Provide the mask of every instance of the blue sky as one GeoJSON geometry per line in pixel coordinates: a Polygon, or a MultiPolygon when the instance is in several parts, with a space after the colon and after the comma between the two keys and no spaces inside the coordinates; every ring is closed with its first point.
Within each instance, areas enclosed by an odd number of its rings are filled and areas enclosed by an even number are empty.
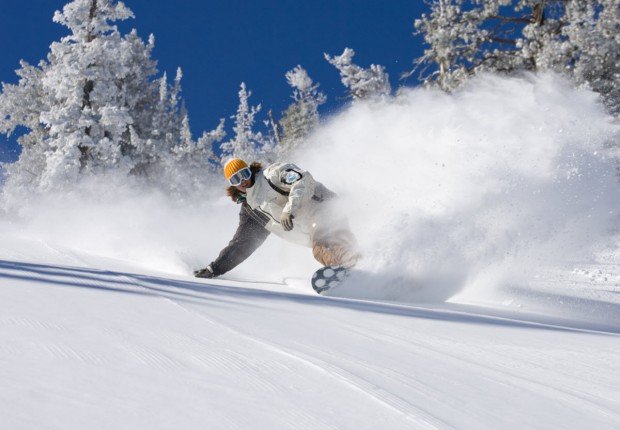
{"type": "MultiPolygon", "coordinates": [[[[408,0],[373,1],[369,0],[258,0],[252,1],[230,0],[128,0],[124,3],[134,11],[135,18],[118,25],[123,33],[134,27],[144,40],[153,32],[157,44],[152,57],[159,62],[159,70],[173,76],[179,65],[183,70],[183,93],[190,116],[192,131],[195,136],[216,126],[219,118],[232,116],[236,110],[239,84],[244,81],[253,93],[251,104],[262,103],[265,112],[271,108],[276,116],[289,104],[291,91],[283,75],[298,64],[302,65],[328,96],[328,103],[322,107],[322,114],[329,114],[342,105],[345,93],[336,70],[323,59],[323,53],[340,54],[345,47],[355,48],[357,65],[366,66],[372,63],[385,65],[394,86],[415,85],[415,81],[401,82],[398,75],[410,68],[412,60],[420,55],[422,50],[421,38],[413,36],[413,21],[424,9],[423,2],[408,0]]],[[[66,29],[51,21],[54,11],[61,8],[68,1],[32,0],[3,0],[0,22],[0,82],[17,83],[15,72],[21,58],[33,64],[46,57],[50,43],[67,34],[66,29]]],[[[15,160],[19,150],[15,143],[0,136],[0,160],[15,160]]]]}

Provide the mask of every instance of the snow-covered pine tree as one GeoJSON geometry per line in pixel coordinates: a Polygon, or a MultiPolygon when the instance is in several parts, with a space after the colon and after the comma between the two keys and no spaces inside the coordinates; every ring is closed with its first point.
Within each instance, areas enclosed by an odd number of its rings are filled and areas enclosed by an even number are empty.
{"type": "Polygon", "coordinates": [[[18,187],[27,186],[32,183],[38,184],[46,167],[47,160],[46,153],[53,151],[49,146],[50,127],[40,121],[40,115],[50,109],[50,99],[45,94],[42,78],[46,64],[42,61],[37,68],[21,60],[21,68],[16,71],[20,81],[17,85],[3,84],[3,89],[0,95],[0,131],[8,136],[12,135],[18,126],[25,127],[28,132],[19,137],[18,141],[23,149],[18,162],[4,165],[5,176],[10,176],[12,182],[18,187]]]}
{"type": "Polygon", "coordinates": [[[620,7],[617,0],[435,0],[430,5],[430,12],[414,22],[418,34],[422,34],[428,46],[423,56],[414,62],[414,69],[406,77],[418,70],[420,79],[448,91],[454,89],[471,76],[481,71],[508,72],[519,70],[553,70],[571,77],[577,84],[585,84],[601,94],[609,109],[616,114],[620,111],[620,7]]]}
{"type": "Polygon", "coordinates": [[[319,118],[318,107],[326,101],[326,95],[318,90],[319,84],[315,84],[305,69],[299,65],[285,74],[288,83],[293,89],[293,103],[284,111],[279,123],[282,129],[282,136],[279,149],[281,153],[285,154],[296,148],[312,131],[319,123],[319,118]]]}
{"type": "Polygon", "coordinates": [[[356,52],[349,48],[345,48],[344,52],[339,56],[332,56],[324,54],[325,59],[331,64],[339,70],[342,84],[347,88],[350,96],[355,100],[388,95],[391,93],[391,87],[389,81],[389,77],[383,66],[373,64],[367,69],[362,68],[351,61],[356,52]]]}
{"type": "Polygon", "coordinates": [[[186,114],[182,122],[181,139],[172,149],[173,156],[166,158],[163,162],[166,173],[163,178],[168,181],[165,186],[182,195],[188,190],[196,190],[203,189],[210,179],[208,173],[214,173],[220,161],[213,151],[213,146],[226,136],[225,125],[225,120],[221,119],[216,129],[204,133],[197,141],[193,140],[189,122],[189,118],[186,114]]]}
{"type": "Polygon", "coordinates": [[[225,120],[221,119],[217,128],[209,132],[204,132],[202,136],[195,142],[192,138],[189,122],[189,117],[185,116],[183,122],[183,128],[181,132],[181,141],[172,149],[175,156],[172,167],[177,170],[179,164],[185,169],[192,169],[196,171],[204,170],[207,161],[211,166],[216,166],[219,161],[213,150],[213,145],[221,140],[226,136],[225,125],[225,120]]]}
{"type": "MultiPolygon", "coordinates": [[[[563,13],[559,19],[555,20],[553,28],[545,36],[541,51],[534,61],[538,70],[550,69],[571,76],[577,84],[584,84],[602,95],[604,101],[611,112],[617,115],[620,113],[620,5],[617,0],[606,0],[584,1],[571,0],[562,3],[563,13]]],[[[525,47],[532,38],[530,29],[534,26],[530,25],[524,31],[526,38],[523,42],[525,47]]]]}
{"type": "MultiPolygon", "coordinates": [[[[42,61],[35,73],[28,73],[38,79],[21,80],[16,88],[5,85],[0,101],[0,110],[3,121],[2,130],[11,133],[19,124],[29,130],[21,139],[22,155],[15,165],[9,167],[9,179],[20,172],[29,171],[33,176],[31,182],[44,188],[49,188],[62,183],[75,181],[79,173],[88,172],[96,173],[124,162],[124,153],[131,150],[131,144],[127,141],[129,126],[133,124],[130,109],[132,101],[144,102],[142,93],[130,94],[120,90],[129,74],[138,88],[148,85],[148,76],[154,73],[154,62],[148,60],[152,46],[143,44],[134,33],[123,39],[112,22],[132,17],[132,12],[121,3],[112,3],[106,0],[76,0],[66,5],[62,12],[56,11],[54,21],[67,26],[72,34],[53,44],[46,63],[42,61]],[[14,95],[25,90],[30,97],[21,101],[31,109],[33,121],[23,121],[14,110],[14,95]],[[33,86],[40,90],[35,92],[28,88],[33,86]],[[32,166],[33,157],[40,162],[32,166]]],[[[27,65],[22,65],[26,69],[32,69],[27,65]]]]}
{"type": "Polygon", "coordinates": [[[153,176],[161,170],[156,167],[161,160],[170,156],[173,147],[180,144],[184,115],[179,105],[180,73],[170,89],[165,79],[153,80],[153,76],[157,73],[155,61],[150,58],[155,41],[152,35],[146,43],[139,38],[135,29],[123,37],[113,22],[133,17],[132,11],[122,3],[111,0],[73,0],[54,14],[54,21],[67,27],[71,31],[69,35],[52,44],[47,59],[34,66],[21,62],[18,84],[4,84],[0,99],[0,132],[10,135],[20,126],[26,131],[18,140],[23,149],[18,161],[6,166],[9,186],[48,189],[75,182],[80,176],[113,170],[153,176]]]}
{"type": "Polygon", "coordinates": [[[261,110],[261,105],[254,106],[250,106],[249,99],[252,95],[251,91],[248,91],[244,82],[242,82],[238,93],[239,99],[239,103],[236,115],[230,118],[234,118],[234,137],[221,145],[222,158],[222,162],[231,157],[236,157],[250,161],[265,159],[270,157],[271,146],[261,133],[254,131],[256,116],[261,110]]]}
{"type": "Polygon", "coordinates": [[[404,74],[406,78],[417,72],[418,78],[426,84],[435,84],[447,92],[453,90],[466,80],[472,73],[483,70],[508,71],[521,67],[522,59],[515,55],[517,42],[510,34],[518,24],[522,27],[533,18],[512,13],[510,7],[514,0],[435,0],[430,5],[430,14],[424,14],[413,23],[417,33],[422,35],[428,47],[424,50],[424,55],[415,61],[413,70],[404,74]]]}

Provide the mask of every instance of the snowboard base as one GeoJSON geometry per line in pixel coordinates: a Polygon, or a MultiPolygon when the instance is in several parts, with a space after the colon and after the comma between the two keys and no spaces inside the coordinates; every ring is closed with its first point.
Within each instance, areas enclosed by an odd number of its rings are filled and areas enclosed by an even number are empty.
{"type": "Polygon", "coordinates": [[[340,284],[345,280],[349,273],[349,269],[338,266],[326,266],[319,269],[313,274],[311,282],[313,288],[318,294],[322,294],[340,284]]]}

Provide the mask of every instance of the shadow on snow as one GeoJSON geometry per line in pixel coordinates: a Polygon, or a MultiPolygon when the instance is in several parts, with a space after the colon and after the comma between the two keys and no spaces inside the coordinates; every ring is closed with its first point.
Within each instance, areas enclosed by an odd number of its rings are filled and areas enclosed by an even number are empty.
{"type": "MultiPolygon", "coordinates": [[[[529,317],[528,315],[520,315],[515,319],[502,316],[482,315],[480,308],[437,303],[439,309],[383,302],[367,301],[352,298],[312,296],[290,292],[281,292],[234,286],[218,285],[208,281],[194,281],[173,279],[129,273],[65,266],[57,266],[0,260],[0,278],[28,281],[63,287],[76,287],[108,292],[167,298],[187,303],[229,303],[240,304],[239,300],[250,300],[252,308],[263,305],[265,301],[285,301],[307,306],[333,307],[359,311],[393,315],[403,317],[429,319],[451,322],[505,326],[510,327],[565,331],[596,331],[611,334],[620,334],[620,327],[597,324],[585,324],[568,320],[557,321],[550,318],[529,317]]],[[[593,307],[603,304],[615,314],[620,315],[620,305],[591,300],[593,307]]]]}

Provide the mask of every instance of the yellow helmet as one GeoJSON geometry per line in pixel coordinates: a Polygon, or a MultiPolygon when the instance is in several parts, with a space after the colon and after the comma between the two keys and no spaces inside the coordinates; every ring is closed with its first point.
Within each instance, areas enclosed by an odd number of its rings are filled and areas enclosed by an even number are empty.
{"type": "Polygon", "coordinates": [[[244,168],[248,168],[248,164],[244,160],[237,158],[232,158],[225,163],[223,168],[223,172],[226,180],[230,180],[232,176],[244,168]]]}

